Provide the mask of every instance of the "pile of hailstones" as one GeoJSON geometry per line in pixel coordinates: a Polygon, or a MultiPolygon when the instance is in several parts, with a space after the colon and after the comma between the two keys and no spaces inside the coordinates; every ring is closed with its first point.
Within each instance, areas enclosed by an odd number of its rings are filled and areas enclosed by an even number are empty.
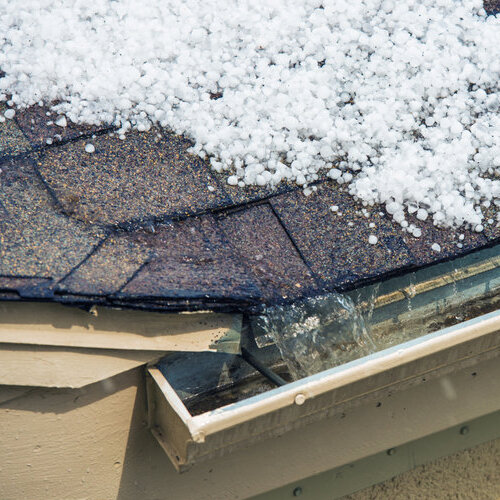
{"type": "Polygon", "coordinates": [[[483,214],[488,207],[500,204],[500,55],[500,16],[487,16],[480,0],[273,0],[229,0],[222,6],[218,0],[152,0],[144,4],[135,0],[76,1],[67,6],[60,0],[0,1],[0,66],[5,74],[0,80],[0,97],[12,107],[4,115],[12,118],[15,108],[57,101],[54,111],[77,123],[113,123],[120,127],[120,136],[131,129],[146,130],[156,124],[193,138],[192,152],[209,159],[214,170],[225,174],[228,184],[274,186],[285,180],[303,186],[307,195],[315,189],[313,182],[327,175],[347,188],[367,206],[382,203],[392,218],[417,237],[420,230],[406,221],[408,212],[423,220],[431,218],[437,226],[466,226],[482,232],[484,225],[499,223],[483,214]]]}

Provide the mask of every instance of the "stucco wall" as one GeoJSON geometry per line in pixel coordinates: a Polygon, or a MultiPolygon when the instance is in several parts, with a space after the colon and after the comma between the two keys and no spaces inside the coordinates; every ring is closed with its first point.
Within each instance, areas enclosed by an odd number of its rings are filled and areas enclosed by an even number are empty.
{"type": "Polygon", "coordinates": [[[500,438],[419,467],[385,482],[347,496],[342,500],[406,500],[410,499],[427,500],[469,499],[474,500],[500,500],[500,438]]]}
{"type": "MultiPolygon", "coordinates": [[[[231,500],[247,498],[279,488],[273,499],[289,499],[298,485],[304,488],[304,497],[311,500],[330,499],[336,486],[337,475],[330,475],[331,482],[317,481],[316,474],[331,472],[325,468],[353,463],[361,456],[369,456],[388,448],[387,433],[396,447],[406,437],[413,441],[435,431],[488,415],[500,408],[500,365],[495,357],[475,366],[474,378],[469,367],[449,376],[468,405],[461,404],[459,399],[448,400],[442,397],[441,379],[431,380],[387,397],[381,406],[361,405],[350,410],[348,416],[341,414],[289,432],[286,437],[269,439],[219,458],[200,463],[184,474],[178,474],[148,428],[143,367],[137,368],[79,389],[32,388],[0,386],[0,500],[48,499],[53,500],[81,499],[94,500],[231,500]],[[432,414],[435,427],[429,428],[429,420],[422,422],[424,416],[429,415],[429,400],[440,410],[432,414]],[[314,487],[320,490],[327,494],[316,494],[314,487]]],[[[498,499],[492,492],[500,491],[500,442],[488,454],[495,457],[497,462],[479,460],[485,452],[473,455],[459,469],[445,465],[440,468],[455,472],[444,482],[439,471],[429,475],[419,474],[421,483],[392,481],[400,487],[377,490],[376,496],[352,496],[351,500],[382,499],[400,499],[431,500],[443,498],[498,499]],[[459,482],[460,495],[437,496],[455,483],[459,482]]],[[[403,452],[394,456],[399,461],[403,452]]]]}

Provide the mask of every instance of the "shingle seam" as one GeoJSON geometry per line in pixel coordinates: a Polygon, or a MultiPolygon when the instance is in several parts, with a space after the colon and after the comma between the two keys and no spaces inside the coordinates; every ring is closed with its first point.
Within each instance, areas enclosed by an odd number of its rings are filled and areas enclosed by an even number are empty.
{"type": "Polygon", "coordinates": [[[319,289],[326,289],[326,282],[323,280],[314,272],[309,263],[300,249],[297,243],[289,231],[277,212],[271,202],[269,205],[273,214],[276,218],[299,256],[310,273],[319,289]]]}
{"type": "MultiPolygon", "coordinates": [[[[213,218],[216,225],[224,239],[224,241],[231,249],[231,251],[237,258],[239,264],[245,272],[247,276],[251,277],[254,284],[262,296],[262,285],[259,279],[255,275],[251,269],[246,263],[245,257],[232,243],[230,239],[227,235],[224,229],[220,223],[221,216],[213,218]]],[[[261,205],[266,205],[266,203],[262,203],[261,205]]]]}
{"type": "Polygon", "coordinates": [[[108,234],[98,242],[81,261],[77,264],[68,272],[61,278],[57,281],[56,286],[62,282],[71,276],[75,272],[91,258],[104,244],[108,239],[112,235],[108,234]]]}
{"type": "Polygon", "coordinates": [[[33,144],[32,139],[25,133],[23,125],[19,123],[16,117],[14,117],[17,126],[30,145],[29,152],[39,152],[43,153],[45,151],[64,146],[64,145],[82,140],[86,140],[118,130],[117,126],[111,125],[104,125],[103,128],[90,132],[84,132],[73,137],[62,138],[50,144],[39,145],[33,144]]]}
{"type": "Polygon", "coordinates": [[[27,150],[17,154],[13,154],[1,155],[0,153],[0,166],[3,164],[13,161],[17,160],[21,160],[25,158],[32,158],[33,149],[29,149],[27,150]]]}
{"type": "Polygon", "coordinates": [[[125,287],[147,266],[151,263],[154,256],[150,255],[148,259],[137,268],[125,282],[125,283],[112,293],[108,295],[113,296],[119,294],[120,294],[125,287]]]}
{"type": "MultiPolygon", "coordinates": [[[[143,229],[176,222],[181,222],[190,218],[194,218],[208,216],[220,217],[226,214],[238,212],[267,203],[270,197],[268,197],[245,203],[224,205],[219,207],[206,209],[182,214],[178,213],[146,217],[147,218],[137,218],[113,224],[105,224],[101,225],[108,230],[121,232],[130,233],[143,229]]],[[[278,195],[284,193],[276,193],[278,195]]]]}
{"type": "Polygon", "coordinates": [[[37,177],[40,181],[42,185],[53,201],[58,210],[67,217],[69,217],[66,211],[61,203],[55,193],[43,177],[39,171],[36,159],[29,155],[26,158],[32,166],[35,173],[37,177]]]}
{"type": "MultiPolygon", "coordinates": [[[[273,199],[277,197],[287,193],[291,193],[299,191],[303,189],[302,187],[293,187],[285,186],[263,197],[254,199],[254,200],[237,203],[232,204],[224,207],[219,207],[211,209],[213,214],[217,214],[221,212],[227,211],[236,212],[244,210],[248,207],[258,206],[258,205],[269,202],[273,199]]],[[[317,186],[325,183],[332,182],[328,179],[320,179],[309,184],[309,186],[317,186]]]]}

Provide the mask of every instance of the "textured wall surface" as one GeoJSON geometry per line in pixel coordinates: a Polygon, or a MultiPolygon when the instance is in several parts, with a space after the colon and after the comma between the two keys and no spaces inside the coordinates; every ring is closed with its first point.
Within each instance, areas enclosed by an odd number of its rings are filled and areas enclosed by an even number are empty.
{"type": "Polygon", "coordinates": [[[399,500],[417,499],[422,500],[449,500],[453,499],[490,500],[500,500],[500,439],[497,439],[416,468],[382,483],[345,497],[343,500],[380,500],[384,499],[399,500]]]}

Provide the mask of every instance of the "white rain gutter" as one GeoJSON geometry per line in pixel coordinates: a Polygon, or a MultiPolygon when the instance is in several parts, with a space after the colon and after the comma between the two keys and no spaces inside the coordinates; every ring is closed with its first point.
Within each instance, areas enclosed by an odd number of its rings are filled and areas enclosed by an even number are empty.
{"type": "Polygon", "coordinates": [[[438,376],[485,358],[500,356],[500,311],[495,311],[384,350],[233,404],[196,416],[191,416],[182,402],[161,372],[152,365],[148,370],[152,380],[148,383],[150,410],[150,427],[179,470],[183,470],[198,460],[221,455],[228,450],[262,438],[281,434],[287,430],[319,419],[341,407],[375,394],[418,382],[424,376],[429,377],[438,376]],[[172,427],[172,418],[177,421],[174,427],[179,430],[179,425],[185,429],[185,442],[179,442],[177,435],[174,443],[168,427],[172,427]],[[162,406],[166,403],[172,413],[166,421],[156,410],[158,399],[164,399],[162,406]]]}

